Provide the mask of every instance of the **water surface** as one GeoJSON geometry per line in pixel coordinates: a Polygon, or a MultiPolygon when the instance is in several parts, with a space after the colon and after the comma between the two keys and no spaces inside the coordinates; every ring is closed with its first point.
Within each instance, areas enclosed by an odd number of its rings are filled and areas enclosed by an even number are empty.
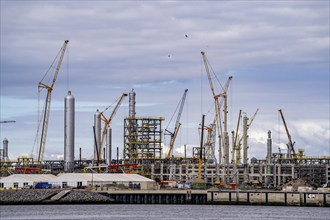
{"type": "Polygon", "coordinates": [[[103,205],[30,205],[8,206],[0,206],[0,219],[5,220],[48,219],[68,220],[81,219],[97,220],[114,219],[119,220],[123,219],[136,220],[148,220],[155,219],[160,220],[164,219],[175,220],[208,219],[206,220],[227,219],[251,219],[255,220],[274,219],[315,219],[330,220],[330,209],[322,207],[296,207],[274,206],[241,206],[235,205],[231,206],[227,205],[119,205],[105,204],[103,205]]]}

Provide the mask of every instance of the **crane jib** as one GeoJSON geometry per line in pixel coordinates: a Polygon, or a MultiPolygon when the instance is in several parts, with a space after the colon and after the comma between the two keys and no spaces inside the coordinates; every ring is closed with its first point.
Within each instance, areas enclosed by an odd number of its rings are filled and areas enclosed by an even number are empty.
{"type": "Polygon", "coordinates": [[[45,102],[45,107],[43,111],[42,131],[40,139],[40,144],[37,161],[40,163],[43,161],[43,158],[46,142],[48,125],[50,112],[51,96],[59,71],[62,63],[66,48],[69,41],[67,40],[66,39],[60,51],[60,56],[59,58],[51,85],[47,85],[42,82],[39,82],[38,87],[39,88],[47,88],[47,94],[45,102]]]}

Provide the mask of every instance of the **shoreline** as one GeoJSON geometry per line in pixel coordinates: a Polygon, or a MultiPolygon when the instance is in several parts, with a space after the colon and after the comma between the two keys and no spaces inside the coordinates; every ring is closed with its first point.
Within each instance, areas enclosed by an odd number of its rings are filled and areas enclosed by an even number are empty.
{"type": "Polygon", "coordinates": [[[225,190],[227,191],[205,190],[101,190],[103,191],[80,189],[25,189],[23,190],[12,190],[0,191],[0,205],[52,205],[105,204],[160,204],[207,205],[241,205],[264,206],[285,206],[308,207],[330,207],[330,192],[294,192],[272,191],[263,191],[259,190],[249,191],[225,190]]]}

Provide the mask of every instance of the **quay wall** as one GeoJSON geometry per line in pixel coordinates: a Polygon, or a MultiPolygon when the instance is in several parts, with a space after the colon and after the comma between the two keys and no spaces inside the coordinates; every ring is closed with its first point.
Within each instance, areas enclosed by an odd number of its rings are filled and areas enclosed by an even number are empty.
{"type": "Polygon", "coordinates": [[[311,206],[330,207],[330,193],[322,192],[293,192],[255,191],[209,191],[207,198],[208,203],[215,204],[235,204],[266,205],[272,205],[295,206],[311,206]]]}
{"type": "Polygon", "coordinates": [[[189,189],[173,190],[141,190],[103,189],[95,188],[93,189],[36,189],[12,190],[0,191],[0,204],[52,204],[56,203],[65,204],[88,203],[90,204],[103,203],[128,204],[201,204],[246,205],[267,205],[271,206],[275,205],[284,206],[307,206],[330,207],[330,192],[295,192],[273,191],[264,191],[258,190],[252,191],[230,190],[223,190],[219,191],[213,190],[193,190],[189,189]]]}

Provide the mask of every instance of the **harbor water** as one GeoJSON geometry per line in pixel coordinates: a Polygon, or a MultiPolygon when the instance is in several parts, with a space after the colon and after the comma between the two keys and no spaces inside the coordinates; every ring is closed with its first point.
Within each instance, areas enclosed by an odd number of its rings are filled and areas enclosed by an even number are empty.
{"type": "Polygon", "coordinates": [[[274,206],[249,206],[209,205],[119,205],[107,204],[105,205],[38,205],[0,206],[0,220],[14,220],[27,219],[31,220],[38,219],[56,219],[61,220],[88,219],[97,220],[114,219],[118,220],[125,219],[133,220],[174,219],[182,220],[201,219],[213,220],[220,219],[252,219],[256,220],[273,219],[309,219],[330,220],[330,209],[319,207],[296,207],[274,206]]]}

